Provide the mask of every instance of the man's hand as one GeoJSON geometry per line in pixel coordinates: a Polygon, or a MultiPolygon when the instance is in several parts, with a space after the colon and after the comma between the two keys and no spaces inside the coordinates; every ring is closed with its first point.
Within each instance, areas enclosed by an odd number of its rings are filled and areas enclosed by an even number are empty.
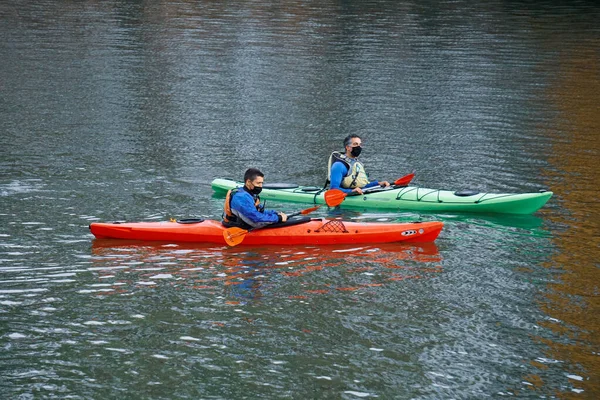
{"type": "Polygon", "coordinates": [[[390,185],[391,184],[387,181],[381,181],[383,182],[379,182],[379,185],[382,187],[389,187],[390,185]]]}
{"type": "Polygon", "coordinates": [[[285,213],[281,212],[277,213],[281,216],[281,222],[286,222],[287,220],[287,215],[285,213]]]}
{"type": "Polygon", "coordinates": [[[357,187],[353,189],[353,192],[356,192],[361,195],[363,194],[363,190],[359,187],[357,187]]]}

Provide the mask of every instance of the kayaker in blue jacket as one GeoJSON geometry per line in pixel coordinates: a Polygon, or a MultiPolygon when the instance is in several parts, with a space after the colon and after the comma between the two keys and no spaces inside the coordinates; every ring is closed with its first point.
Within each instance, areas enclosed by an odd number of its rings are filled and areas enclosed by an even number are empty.
{"type": "Polygon", "coordinates": [[[330,189],[338,189],[347,193],[352,192],[356,192],[362,195],[364,189],[376,186],[386,187],[391,185],[386,181],[369,180],[363,164],[358,158],[362,150],[362,139],[357,135],[349,135],[344,139],[345,155],[338,152],[333,152],[329,159],[329,171],[330,189]]]}
{"type": "Polygon", "coordinates": [[[274,210],[266,210],[260,204],[260,199],[259,195],[262,190],[264,179],[264,174],[259,170],[255,168],[249,168],[244,175],[244,187],[228,191],[224,206],[223,225],[228,227],[237,226],[245,229],[262,227],[274,223],[287,221],[287,215],[282,212],[278,212],[274,210]]]}

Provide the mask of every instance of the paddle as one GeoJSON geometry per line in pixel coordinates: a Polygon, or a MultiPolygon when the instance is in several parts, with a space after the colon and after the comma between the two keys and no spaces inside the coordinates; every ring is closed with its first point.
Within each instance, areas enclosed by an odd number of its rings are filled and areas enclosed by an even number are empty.
{"type": "MultiPolygon", "coordinates": [[[[341,190],[337,189],[331,189],[325,192],[324,197],[327,206],[331,207],[335,207],[341,204],[344,200],[346,196],[351,195],[356,195],[356,192],[352,192],[346,193],[341,190]]],[[[415,171],[411,172],[411,173],[399,178],[394,182],[394,186],[407,186],[414,177],[415,175],[415,171]]]]}
{"type": "Polygon", "coordinates": [[[341,204],[349,193],[346,193],[341,190],[337,189],[330,189],[325,192],[324,197],[326,203],[328,207],[335,207],[341,204]]]}
{"type": "Polygon", "coordinates": [[[407,186],[415,176],[415,171],[413,170],[412,172],[402,177],[397,179],[394,183],[394,186],[407,186]]]}
{"type": "MultiPolygon", "coordinates": [[[[244,239],[247,233],[251,230],[261,228],[252,228],[247,230],[237,227],[233,227],[227,229],[223,231],[223,236],[227,244],[232,247],[237,245],[241,243],[244,239]]],[[[287,217],[288,219],[295,216],[300,215],[305,215],[310,213],[316,210],[321,207],[321,205],[317,205],[288,215],[287,217]]],[[[263,228],[267,228],[270,226],[268,225],[263,228]]]]}

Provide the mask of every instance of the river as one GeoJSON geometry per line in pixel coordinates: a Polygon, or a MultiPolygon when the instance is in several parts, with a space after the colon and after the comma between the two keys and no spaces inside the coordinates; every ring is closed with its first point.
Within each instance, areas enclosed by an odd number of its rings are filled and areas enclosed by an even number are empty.
{"type": "MultiPolygon", "coordinates": [[[[530,398],[594,399],[600,397],[600,204],[598,197],[600,134],[600,7],[593,2],[345,1],[37,1],[5,0],[0,7],[0,397],[8,399],[102,399],[381,398],[385,399],[530,398]],[[443,220],[446,226],[433,245],[254,247],[108,242],[96,242],[87,227],[93,221],[153,221],[194,217],[220,219],[223,199],[213,194],[209,183],[216,177],[241,178],[246,167],[260,167],[267,181],[324,185],[328,157],[349,133],[362,136],[364,160],[372,177],[391,181],[415,169],[415,183],[423,187],[517,193],[551,189],[555,196],[535,215],[521,216],[446,213],[384,212],[320,208],[314,216],[366,221],[443,220]]],[[[267,207],[293,212],[306,206],[268,201],[267,207]]]]}

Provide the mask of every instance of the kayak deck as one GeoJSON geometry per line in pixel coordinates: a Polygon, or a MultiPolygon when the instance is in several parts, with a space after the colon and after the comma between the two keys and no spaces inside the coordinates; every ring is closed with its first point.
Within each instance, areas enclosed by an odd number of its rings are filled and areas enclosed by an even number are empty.
{"type": "MultiPolygon", "coordinates": [[[[330,220],[324,219],[310,219],[306,222],[289,226],[284,226],[273,228],[264,228],[248,231],[241,244],[250,245],[288,245],[376,243],[411,242],[433,242],[441,232],[444,223],[438,221],[402,223],[367,223],[347,222],[335,219],[330,220]]],[[[107,223],[92,223],[89,227],[92,234],[99,239],[107,238],[152,241],[193,242],[212,243],[225,245],[224,233],[226,229],[220,222],[212,220],[205,220],[195,223],[161,222],[107,223]]]]}
{"type": "MultiPolygon", "coordinates": [[[[340,207],[349,208],[364,208],[399,211],[463,212],[494,213],[525,214],[531,214],[542,208],[554,193],[547,191],[517,194],[503,193],[483,193],[468,191],[459,192],[437,189],[431,189],[412,186],[394,187],[371,190],[365,195],[348,195],[342,203],[340,207]]],[[[324,194],[326,190],[316,187],[309,187],[290,184],[265,184],[261,193],[261,198],[274,200],[304,203],[325,204],[324,194]]],[[[242,182],[226,179],[217,178],[212,181],[211,186],[216,193],[222,194],[233,188],[244,186],[242,182]]]]}

